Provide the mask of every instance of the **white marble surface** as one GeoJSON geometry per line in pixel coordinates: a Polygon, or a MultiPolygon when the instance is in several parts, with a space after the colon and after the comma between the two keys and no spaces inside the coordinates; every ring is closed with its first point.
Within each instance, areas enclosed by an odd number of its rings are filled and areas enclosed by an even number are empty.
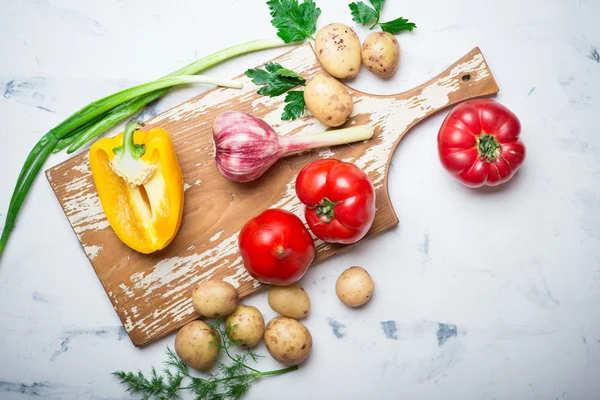
{"type": "MultiPolygon", "coordinates": [[[[381,82],[364,70],[351,86],[377,93],[399,92],[420,84],[477,45],[481,47],[502,91],[496,98],[519,115],[528,152],[526,164],[511,182],[495,190],[468,190],[450,178],[437,160],[436,135],[445,112],[415,127],[396,150],[389,176],[390,194],[400,220],[399,226],[311,269],[303,281],[314,307],[305,322],[314,336],[314,351],[298,372],[257,382],[247,399],[411,399],[594,399],[600,396],[600,145],[597,121],[600,104],[599,2],[595,0],[422,1],[389,1],[383,18],[408,17],[420,26],[414,33],[398,35],[403,52],[401,68],[391,81],[381,82]],[[346,308],[335,298],[334,282],[341,271],[351,265],[364,265],[376,280],[376,292],[371,302],[359,311],[346,308]]],[[[27,153],[41,135],[85,103],[124,87],[160,76],[212,52],[249,39],[274,36],[263,0],[183,1],[147,1],[1,0],[0,11],[0,220],[4,219],[14,181],[27,153]]],[[[0,398],[129,399],[111,372],[117,369],[144,369],[162,362],[165,345],[172,345],[173,334],[144,349],[133,348],[45,179],[41,175],[35,183],[0,264],[0,398]]],[[[274,50],[241,57],[210,70],[210,75],[231,77],[281,52],[274,50]]],[[[318,26],[334,21],[353,24],[345,1],[317,0],[323,11],[318,26]]],[[[205,87],[178,90],[144,113],[146,118],[190,97],[205,87]]],[[[261,309],[267,319],[273,316],[262,293],[247,300],[261,309]]],[[[47,167],[65,160],[65,153],[50,157],[47,167]]],[[[261,370],[278,366],[268,357],[261,361],[261,370]]],[[[366,30],[356,28],[362,39],[366,30]]]]}

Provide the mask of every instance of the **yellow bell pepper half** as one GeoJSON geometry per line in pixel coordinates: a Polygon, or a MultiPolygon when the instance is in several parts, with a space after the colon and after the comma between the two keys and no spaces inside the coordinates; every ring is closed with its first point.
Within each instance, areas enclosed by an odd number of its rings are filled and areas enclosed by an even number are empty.
{"type": "Polygon", "coordinates": [[[141,253],[148,254],[164,248],[173,240],[181,224],[184,200],[184,191],[182,174],[170,136],[164,129],[154,128],[147,132],[139,130],[142,124],[135,122],[128,124],[124,132],[112,138],[101,139],[91,147],[89,155],[91,170],[100,201],[108,221],[120,240],[128,246],[141,253]]]}

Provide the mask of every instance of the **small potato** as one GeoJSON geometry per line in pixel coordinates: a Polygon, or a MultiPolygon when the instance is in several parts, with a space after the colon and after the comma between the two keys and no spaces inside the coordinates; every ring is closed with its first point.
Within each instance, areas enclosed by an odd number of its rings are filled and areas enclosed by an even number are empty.
{"type": "Polygon", "coordinates": [[[391,34],[387,32],[373,32],[365,40],[362,47],[362,59],[368,70],[380,77],[386,78],[395,73],[399,65],[400,57],[400,48],[397,39],[391,34]]]}
{"type": "Polygon", "coordinates": [[[265,328],[263,317],[261,313],[256,307],[243,305],[238,305],[236,309],[225,318],[225,327],[236,327],[228,331],[228,337],[233,341],[239,341],[242,346],[248,347],[252,347],[258,344],[263,337],[265,328]]]}
{"type": "Polygon", "coordinates": [[[268,296],[268,301],[271,308],[275,311],[284,316],[299,319],[304,317],[308,314],[311,304],[310,299],[307,293],[297,282],[288,286],[272,286],[269,291],[268,296]]]}
{"type": "Polygon", "coordinates": [[[355,77],[359,72],[361,64],[361,48],[359,39],[355,32],[349,27],[343,24],[337,23],[324,26],[317,34],[315,41],[315,49],[319,60],[324,69],[333,76],[340,79],[346,79],[355,77]]]}
{"type": "Polygon", "coordinates": [[[312,347],[312,336],[306,327],[294,319],[280,316],[272,319],[267,325],[265,330],[264,339],[268,351],[274,359],[286,365],[297,365],[304,361],[307,357],[312,347]]]}
{"type": "Polygon", "coordinates": [[[175,340],[175,350],[178,356],[187,364],[191,367],[197,370],[204,371],[208,370],[213,366],[219,355],[218,344],[220,340],[218,334],[205,322],[196,320],[189,323],[182,327],[177,334],[175,340]]]}
{"type": "Polygon", "coordinates": [[[239,298],[238,292],[234,286],[224,281],[211,280],[198,283],[194,288],[192,292],[192,299],[194,308],[199,314],[208,318],[213,318],[227,315],[234,311],[237,306],[239,298]]]}
{"type": "Polygon", "coordinates": [[[374,282],[366,270],[358,266],[354,266],[344,271],[339,277],[336,282],[336,292],[339,299],[345,304],[350,307],[357,307],[363,305],[370,299],[374,289],[374,282]]]}
{"type": "Polygon", "coordinates": [[[315,75],[306,85],[304,92],[304,98],[307,107],[316,118],[324,124],[333,127],[341,125],[349,118],[353,110],[353,101],[351,96],[344,86],[336,79],[325,73],[322,72],[315,75]]]}

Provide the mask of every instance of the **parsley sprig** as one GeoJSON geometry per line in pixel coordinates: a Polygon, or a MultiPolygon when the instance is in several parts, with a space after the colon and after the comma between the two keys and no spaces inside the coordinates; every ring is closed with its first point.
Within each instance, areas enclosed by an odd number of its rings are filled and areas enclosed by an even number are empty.
{"type": "Polygon", "coordinates": [[[316,30],[316,21],[322,11],[316,5],[313,0],[303,0],[301,4],[296,0],[269,0],[267,4],[270,10],[271,20],[272,25],[278,29],[277,35],[287,43],[298,41],[302,41],[308,38],[314,39],[313,35],[316,30]]]}
{"type": "Polygon", "coordinates": [[[127,385],[127,391],[132,393],[139,394],[143,400],[167,400],[180,398],[180,392],[186,390],[191,392],[196,400],[207,399],[214,400],[239,399],[248,391],[253,383],[265,376],[282,374],[296,370],[297,366],[276,370],[263,372],[249,366],[250,359],[255,362],[261,357],[253,349],[248,349],[241,353],[234,353],[232,348],[239,346],[239,342],[228,339],[228,333],[238,326],[229,326],[224,329],[221,328],[221,320],[217,319],[213,322],[207,322],[217,333],[221,340],[216,340],[212,343],[219,348],[219,353],[226,356],[229,363],[218,362],[217,373],[209,373],[204,377],[197,377],[190,374],[188,367],[169,347],[166,351],[167,359],[161,375],[153,366],[149,375],[145,375],[141,370],[134,372],[117,371],[112,374],[117,376],[123,384],[127,385]]]}
{"type": "Polygon", "coordinates": [[[372,7],[369,6],[362,1],[350,3],[349,6],[354,21],[362,25],[371,25],[370,30],[378,26],[384,31],[393,34],[395,34],[406,30],[411,31],[417,27],[415,23],[411,22],[406,19],[401,17],[388,22],[379,22],[381,10],[384,4],[385,0],[367,0],[371,3],[372,7]]]}
{"type": "Polygon", "coordinates": [[[259,68],[246,70],[245,74],[257,85],[263,85],[258,91],[259,94],[272,97],[275,97],[287,92],[286,96],[284,101],[286,105],[282,114],[282,120],[293,120],[302,116],[304,112],[305,106],[303,91],[288,91],[297,86],[304,86],[306,82],[304,78],[295,72],[283,67],[278,63],[272,62],[265,64],[264,70],[259,68]]]}
{"type": "Polygon", "coordinates": [[[258,90],[258,94],[274,97],[278,96],[286,92],[296,86],[305,85],[305,79],[293,71],[282,67],[279,63],[272,62],[265,64],[265,70],[259,68],[246,70],[245,74],[251,79],[254,84],[261,85],[265,85],[258,90]]]}

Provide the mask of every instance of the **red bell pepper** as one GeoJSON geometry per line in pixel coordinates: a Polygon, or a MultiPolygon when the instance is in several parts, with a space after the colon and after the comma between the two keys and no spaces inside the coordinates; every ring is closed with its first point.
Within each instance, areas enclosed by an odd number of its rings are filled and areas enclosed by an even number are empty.
{"type": "Polygon", "coordinates": [[[356,242],[364,237],[372,225],[375,214],[375,193],[373,185],[366,173],[354,165],[334,159],[315,160],[302,169],[296,180],[296,192],[301,202],[306,205],[305,218],[313,234],[322,240],[327,242],[348,244],[356,242]]]}

